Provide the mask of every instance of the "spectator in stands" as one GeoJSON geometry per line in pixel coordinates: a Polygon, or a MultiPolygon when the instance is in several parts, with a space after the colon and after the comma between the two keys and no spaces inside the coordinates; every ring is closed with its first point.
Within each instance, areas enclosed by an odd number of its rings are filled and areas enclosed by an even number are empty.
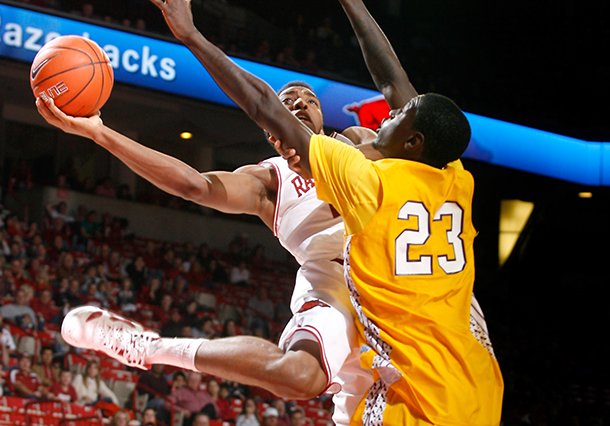
{"type": "Polygon", "coordinates": [[[71,233],[70,228],[64,225],[62,219],[56,219],[54,223],[55,228],[51,237],[51,245],[49,246],[47,251],[48,255],[48,259],[52,262],[58,262],[62,255],[70,250],[69,240],[71,237],[71,233]]]}
{"type": "Polygon", "coordinates": [[[25,268],[26,260],[26,256],[25,251],[22,247],[22,244],[14,243],[10,246],[15,249],[15,255],[12,255],[10,263],[15,281],[18,287],[22,287],[26,285],[31,289],[33,289],[34,282],[25,268]],[[17,254],[18,252],[22,252],[22,254],[17,254]]]}
{"type": "Polygon", "coordinates": [[[213,258],[209,245],[207,243],[203,243],[199,245],[197,253],[197,257],[198,259],[201,263],[204,268],[208,269],[208,268],[210,262],[213,258]]]}
{"type": "Polygon", "coordinates": [[[191,266],[189,270],[185,275],[186,280],[189,284],[189,286],[195,290],[201,290],[205,284],[209,279],[209,274],[200,261],[195,255],[190,257],[190,262],[191,266]]]}
{"type": "Polygon", "coordinates": [[[258,293],[249,299],[247,313],[249,320],[249,326],[251,330],[262,329],[266,338],[269,336],[270,328],[270,322],[274,320],[275,316],[275,306],[269,297],[267,287],[263,286],[259,286],[257,292],[258,293]]]}
{"type": "Polygon", "coordinates": [[[62,369],[59,376],[59,381],[54,383],[50,388],[49,393],[49,398],[64,402],[77,402],[78,396],[76,390],[72,384],[73,379],[73,375],[71,370],[67,369],[62,369]]]}
{"type": "Polygon", "coordinates": [[[10,356],[14,354],[16,347],[15,341],[8,327],[4,322],[4,319],[0,313],[0,360],[2,368],[8,368],[10,356]]]}
{"type": "Polygon", "coordinates": [[[190,425],[193,419],[195,414],[200,413],[209,404],[213,402],[208,392],[202,388],[202,377],[201,373],[193,371],[189,371],[186,376],[186,385],[172,390],[172,391],[168,399],[174,403],[176,408],[182,411],[185,417],[187,425],[190,425]]]}
{"type": "Polygon", "coordinates": [[[59,280],[58,287],[55,293],[54,299],[59,308],[65,311],[68,308],[78,306],[82,304],[82,297],[80,289],[80,284],[78,279],[60,278],[59,280]]]}
{"type": "Polygon", "coordinates": [[[20,326],[32,323],[36,328],[38,324],[38,317],[34,311],[27,303],[27,298],[26,289],[20,288],[16,291],[14,302],[6,304],[0,307],[0,315],[5,319],[13,322],[20,326]]]}
{"type": "Polygon", "coordinates": [[[45,396],[43,387],[37,375],[31,370],[32,362],[32,356],[28,353],[23,352],[19,354],[17,368],[10,371],[9,376],[10,385],[15,395],[26,398],[39,399],[45,396]]]}
{"type": "Polygon", "coordinates": [[[237,332],[237,326],[235,320],[231,319],[226,319],[223,325],[223,329],[220,337],[227,337],[236,336],[240,333],[237,332]]]}
{"type": "Polygon", "coordinates": [[[245,399],[245,395],[249,394],[249,388],[245,385],[232,381],[228,380],[224,380],[220,388],[227,388],[222,390],[223,395],[226,393],[225,399],[239,399],[243,402],[245,399]]]}
{"type": "Polygon", "coordinates": [[[51,219],[55,220],[56,219],[61,219],[65,223],[71,223],[75,221],[74,216],[68,213],[68,207],[66,201],[61,201],[54,205],[52,204],[47,204],[46,210],[49,215],[51,219]]]}
{"type": "Polygon", "coordinates": [[[30,270],[30,273],[33,278],[34,286],[37,291],[50,290],[51,288],[51,275],[49,271],[49,266],[41,264],[41,259],[35,258],[30,262],[35,264],[36,270],[30,270]]]}
{"type": "Polygon", "coordinates": [[[181,275],[174,276],[172,287],[172,293],[174,301],[181,306],[185,306],[192,297],[192,293],[189,291],[189,287],[188,283],[185,278],[181,275]]]}
{"type": "Polygon", "coordinates": [[[220,390],[220,386],[218,382],[215,378],[210,378],[207,382],[206,386],[206,390],[210,396],[211,402],[203,407],[202,411],[209,416],[210,419],[223,419],[225,415],[229,412],[230,408],[230,403],[226,398],[221,397],[220,390]]]}
{"type": "Polygon", "coordinates": [[[8,236],[14,239],[18,238],[21,239],[25,235],[24,224],[23,222],[19,220],[18,215],[11,213],[6,216],[5,221],[6,225],[5,225],[8,236]]]}
{"type": "Polygon", "coordinates": [[[133,288],[132,281],[129,277],[125,277],[121,279],[120,289],[116,297],[118,305],[122,311],[127,312],[134,312],[136,309],[136,294],[133,288]]]}
{"type": "Polygon", "coordinates": [[[208,287],[212,288],[216,288],[220,286],[229,282],[229,278],[226,269],[219,263],[217,259],[212,258],[209,263],[210,281],[208,287]]]}
{"type": "Polygon", "coordinates": [[[111,402],[118,406],[119,402],[117,397],[100,376],[100,369],[97,361],[90,360],[86,365],[83,373],[76,375],[73,381],[73,385],[77,393],[79,402],[85,404],[92,405],[102,400],[106,402],[111,402]]]}
{"type": "Polygon", "coordinates": [[[161,364],[153,364],[150,370],[140,372],[137,387],[137,392],[140,394],[148,394],[147,408],[152,408],[161,414],[165,403],[165,399],[170,395],[172,389],[170,384],[165,375],[165,366],[161,364]]]}
{"type": "Polygon", "coordinates": [[[191,424],[191,426],[210,426],[210,417],[205,414],[201,413],[195,415],[191,424]]]}
{"type": "MultiPolygon", "coordinates": [[[[155,275],[151,275],[148,279],[143,289],[138,292],[141,302],[152,305],[156,307],[161,306],[161,301],[163,293],[161,279],[155,275]]],[[[162,318],[157,318],[160,320],[162,318]]]]}
{"type": "Polygon", "coordinates": [[[170,316],[168,320],[164,322],[161,328],[161,332],[163,336],[176,337],[181,336],[184,324],[182,315],[178,307],[173,307],[170,312],[170,316]]]}
{"type": "Polygon", "coordinates": [[[240,260],[237,264],[233,265],[230,272],[230,283],[234,285],[243,286],[249,286],[250,282],[250,271],[247,265],[245,260],[240,260]]]}
{"type": "Polygon", "coordinates": [[[257,413],[257,406],[255,400],[252,398],[246,398],[243,408],[242,413],[236,418],[235,425],[238,426],[259,426],[260,422],[257,413]]]}
{"type": "Polygon", "coordinates": [[[99,284],[104,279],[100,275],[98,270],[98,266],[95,262],[90,262],[85,268],[85,272],[82,281],[82,285],[86,288],[92,283],[99,284]]]}
{"type": "Polygon", "coordinates": [[[306,419],[304,409],[298,406],[294,406],[290,412],[290,426],[304,426],[306,423],[306,419]]]}
{"type": "Polygon", "coordinates": [[[58,266],[56,272],[56,276],[61,279],[61,278],[80,279],[82,274],[79,267],[75,261],[74,255],[69,251],[65,251],[60,254],[58,261],[58,266]]]}
{"type": "Polygon", "coordinates": [[[209,317],[204,317],[201,321],[199,327],[193,329],[193,337],[200,337],[208,339],[212,339],[218,336],[214,324],[214,320],[209,317]]]}
{"type": "Polygon", "coordinates": [[[82,300],[83,304],[95,306],[100,307],[108,307],[108,302],[105,297],[103,293],[99,291],[98,285],[94,283],[90,283],[86,289],[86,293],[82,296],[82,300]]]}
{"type": "Polygon", "coordinates": [[[186,376],[184,372],[182,371],[177,371],[173,374],[172,379],[171,388],[171,392],[173,392],[177,389],[186,385],[186,376]]]}
{"type": "Polygon", "coordinates": [[[120,252],[116,251],[111,251],[110,255],[107,261],[103,263],[104,272],[107,279],[118,283],[124,275],[123,268],[122,260],[120,252]]]}
{"type": "Polygon", "coordinates": [[[109,424],[111,426],[128,426],[130,421],[130,417],[129,413],[125,410],[124,411],[123,409],[118,411],[113,415],[109,424]]]}
{"type": "Polygon", "coordinates": [[[165,422],[161,419],[164,418],[159,414],[158,414],[156,410],[152,408],[147,408],[143,411],[142,415],[141,426],[165,426],[165,422]]]}
{"type": "Polygon", "coordinates": [[[241,395],[232,394],[232,387],[230,383],[224,382],[219,385],[218,396],[219,400],[226,401],[219,404],[220,412],[219,417],[224,420],[235,420],[237,415],[233,408],[233,399],[241,399],[241,395]]]}
{"type": "MultiPolygon", "coordinates": [[[[157,292],[161,294],[160,298],[159,309],[157,312],[159,320],[162,324],[166,322],[171,318],[174,307],[174,300],[172,295],[168,293],[161,287],[157,292]]],[[[163,282],[160,282],[161,286],[163,286],[163,282]]]]}
{"type": "Polygon", "coordinates": [[[176,253],[171,246],[166,245],[162,251],[162,255],[159,267],[163,272],[166,278],[172,278],[179,274],[179,267],[176,266],[176,253]]]}
{"type": "Polygon", "coordinates": [[[267,407],[263,413],[263,419],[262,426],[277,426],[278,424],[279,414],[277,409],[273,407],[267,407]]]}
{"type": "Polygon", "coordinates": [[[273,401],[272,406],[276,409],[278,413],[278,417],[277,426],[290,426],[290,418],[287,412],[286,407],[286,402],[282,399],[277,399],[273,401]]]}
{"type": "Polygon", "coordinates": [[[60,321],[59,314],[60,316],[60,309],[56,304],[53,298],[53,293],[51,288],[45,288],[38,293],[38,297],[33,299],[31,305],[32,309],[40,315],[44,319],[45,324],[49,324],[53,323],[58,324],[60,321]]]}
{"type": "Polygon", "coordinates": [[[160,265],[160,259],[158,247],[157,243],[153,241],[147,240],[145,250],[143,254],[144,260],[147,266],[152,269],[159,269],[160,265]]]}
{"type": "Polygon", "coordinates": [[[126,273],[132,282],[134,291],[139,291],[145,286],[148,275],[148,269],[145,261],[143,255],[138,255],[132,260],[134,261],[129,262],[125,268],[126,273]]]}
{"type": "Polygon", "coordinates": [[[105,242],[100,245],[96,248],[95,262],[101,265],[107,264],[110,260],[110,256],[112,251],[110,245],[105,242]]]}
{"type": "Polygon", "coordinates": [[[35,363],[32,367],[32,371],[37,375],[41,383],[45,388],[50,389],[54,383],[58,382],[59,378],[60,368],[58,364],[54,362],[54,353],[53,348],[46,346],[41,349],[40,362],[35,363]]]}
{"type": "Polygon", "coordinates": [[[86,251],[90,242],[101,237],[102,235],[101,223],[98,219],[98,213],[94,210],[89,210],[84,218],[78,224],[78,229],[75,238],[75,248],[81,251],[86,251]]]}

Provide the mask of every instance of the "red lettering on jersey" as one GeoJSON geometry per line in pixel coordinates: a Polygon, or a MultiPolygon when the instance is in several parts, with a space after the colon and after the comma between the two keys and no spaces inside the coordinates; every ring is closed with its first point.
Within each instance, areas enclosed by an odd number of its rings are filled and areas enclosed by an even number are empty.
{"type": "Polygon", "coordinates": [[[297,196],[300,197],[311,189],[315,187],[313,179],[305,179],[300,176],[296,176],[296,177],[292,179],[291,183],[292,183],[297,193],[297,196]]]}

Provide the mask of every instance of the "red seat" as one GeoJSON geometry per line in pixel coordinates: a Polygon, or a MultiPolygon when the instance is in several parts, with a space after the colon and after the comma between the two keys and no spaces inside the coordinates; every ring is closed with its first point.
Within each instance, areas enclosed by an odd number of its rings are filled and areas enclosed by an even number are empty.
{"type": "Polygon", "coordinates": [[[0,398],[0,412],[15,412],[22,413],[24,412],[24,408],[28,401],[28,399],[15,396],[5,396],[0,398]]]}

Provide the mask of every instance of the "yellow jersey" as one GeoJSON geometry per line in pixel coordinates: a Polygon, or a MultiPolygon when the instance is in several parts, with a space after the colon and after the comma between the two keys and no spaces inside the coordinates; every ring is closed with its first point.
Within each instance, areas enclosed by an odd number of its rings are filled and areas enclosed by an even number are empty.
{"type": "Polygon", "coordinates": [[[310,163],[319,198],[332,204],[344,219],[346,230],[345,259],[345,276],[358,317],[356,322],[363,346],[361,360],[375,370],[377,380],[363,401],[352,423],[394,425],[418,424],[484,426],[499,425],[501,416],[503,381],[499,366],[490,347],[479,342],[470,330],[470,307],[473,296],[474,272],[473,244],[476,233],[471,216],[474,179],[459,163],[439,169],[417,162],[399,159],[367,160],[358,150],[324,136],[313,135],[310,144],[310,163]]]}

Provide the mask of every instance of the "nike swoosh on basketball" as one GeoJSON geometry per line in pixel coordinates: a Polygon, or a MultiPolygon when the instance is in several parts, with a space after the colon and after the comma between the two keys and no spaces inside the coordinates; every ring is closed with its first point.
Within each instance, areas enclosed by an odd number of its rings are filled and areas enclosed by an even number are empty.
{"type": "Polygon", "coordinates": [[[32,70],[31,75],[31,79],[34,80],[41,69],[50,61],[54,58],[58,56],[59,55],[54,55],[45,59],[39,64],[37,65],[35,69],[32,70]]]}

